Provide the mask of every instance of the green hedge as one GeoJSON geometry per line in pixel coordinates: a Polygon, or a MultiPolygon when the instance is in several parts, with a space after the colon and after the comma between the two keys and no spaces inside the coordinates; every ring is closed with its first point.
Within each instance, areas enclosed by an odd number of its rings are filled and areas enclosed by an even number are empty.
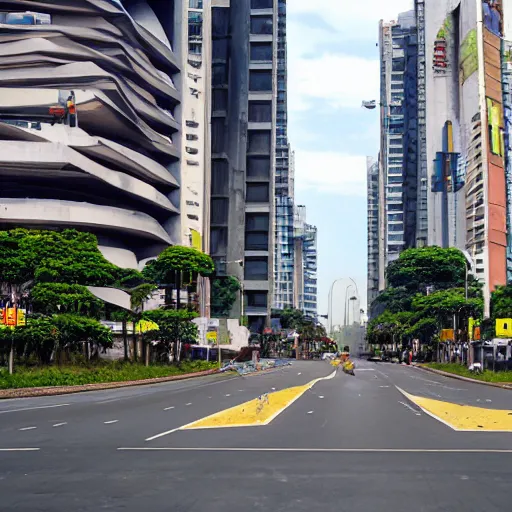
{"type": "Polygon", "coordinates": [[[79,365],[55,367],[57,366],[28,368],[17,366],[13,375],[9,375],[5,369],[0,369],[0,389],[6,389],[36,387],[47,387],[81,385],[95,383],[122,382],[172,376],[209,370],[217,368],[218,364],[214,362],[198,361],[185,362],[177,366],[153,365],[148,367],[138,364],[119,362],[105,362],[87,367],[79,365]]]}
{"type": "Polygon", "coordinates": [[[487,382],[506,383],[512,383],[512,372],[510,371],[497,372],[487,371],[487,370],[480,374],[477,374],[468,370],[468,368],[462,365],[453,363],[429,363],[422,366],[443,371],[470,378],[487,382]]]}

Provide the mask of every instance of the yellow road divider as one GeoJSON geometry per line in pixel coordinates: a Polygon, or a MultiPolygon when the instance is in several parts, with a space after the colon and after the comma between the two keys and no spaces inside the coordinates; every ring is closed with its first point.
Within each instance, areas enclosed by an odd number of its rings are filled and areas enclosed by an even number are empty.
{"type": "Polygon", "coordinates": [[[260,426],[267,425],[286,409],[302,396],[305,392],[312,388],[317,382],[333,378],[336,372],[334,372],[329,376],[324,378],[316,379],[305,385],[293,387],[266,394],[237,406],[221,411],[181,427],[179,430],[207,429],[216,428],[260,426]]]}
{"type": "Polygon", "coordinates": [[[483,408],[458,404],[412,395],[397,387],[400,392],[413,403],[419,407],[427,414],[447,425],[457,431],[475,431],[498,432],[512,432],[512,410],[503,410],[483,408]]]}

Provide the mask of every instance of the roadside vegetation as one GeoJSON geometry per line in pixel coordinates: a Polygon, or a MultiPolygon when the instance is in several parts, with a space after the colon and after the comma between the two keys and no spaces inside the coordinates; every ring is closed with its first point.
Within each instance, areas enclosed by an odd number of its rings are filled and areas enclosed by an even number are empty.
{"type": "Polygon", "coordinates": [[[135,363],[117,362],[105,362],[91,364],[37,367],[18,367],[15,373],[10,376],[6,370],[0,371],[0,389],[14,389],[36,387],[50,387],[83,385],[87,384],[134,381],[181,375],[215,369],[218,365],[212,362],[198,361],[184,362],[178,365],[155,365],[147,366],[135,363]]]}
{"type": "Polygon", "coordinates": [[[494,383],[508,383],[512,384],[512,371],[495,372],[486,370],[479,374],[469,371],[469,369],[463,365],[450,363],[427,363],[422,366],[443,371],[457,375],[473,379],[494,383]]]}
{"type": "MultiPolygon", "coordinates": [[[[142,272],[118,267],[105,259],[98,247],[98,240],[93,234],[71,230],[54,231],[17,229],[0,232],[0,352],[0,389],[31,386],[53,386],[133,380],[174,375],[214,367],[208,363],[183,363],[186,346],[197,342],[198,330],[192,320],[198,316],[197,287],[201,277],[215,277],[213,259],[194,248],[176,246],[167,248],[156,258],[148,263],[142,272]],[[123,327],[118,339],[124,346],[123,363],[103,361],[104,353],[113,347],[115,335],[110,328],[101,323],[105,320],[119,322],[123,327]],[[105,287],[118,289],[128,296],[128,307],[124,308],[107,303],[95,296],[90,287],[105,287]],[[158,290],[165,290],[165,304],[160,310],[144,311],[144,305],[158,290]],[[81,359],[86,363],[77,365],[73,362],[81,359]],[[187,300],[180,300],[185,290],[187,300]]],[[[217,302],[220,308],[229,309],[232,297],[223,289],[223,281],[216,284],[217,302]]],[[[235,284],[228,283],[229,293],[235,284]]]]}

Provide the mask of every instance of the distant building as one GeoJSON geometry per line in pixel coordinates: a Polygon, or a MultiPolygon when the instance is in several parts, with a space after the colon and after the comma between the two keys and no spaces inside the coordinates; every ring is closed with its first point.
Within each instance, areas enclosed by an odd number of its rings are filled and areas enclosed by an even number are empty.
{"type": "Polygon", "coordinates": [[[318,318],[318,299],[317,260],[318,256],[317,249],[317,228],[311,225],[306,222],[306,206],[299,205],[295,208],[294,231],[295,260],[294,279],[294,302],[293,307],[302,311],[306,317],[317,323],[318,318]]]}
{"type": "Polygon", "coordinates": [[[238,299],[230,313],[233,318],[247,316],[249,328],[254,332],[260,332],[270,325],[274,272],[275,201],[274,196],[275,172],[277,74],[278,0],[212,0],[211,9],[212,22],[211,159],[211,207],[210,252],[215,261],[218,274],[235,276],[243,285],[244,294],[243,304],[238,299]]]}
{"type": "Polygon", "coordinates": [[[379,162],[369,157],[367,159],[367,212],[368,246],[367,293],[368,311],[370,311],[370,306],[379,293],[379,162]]]}

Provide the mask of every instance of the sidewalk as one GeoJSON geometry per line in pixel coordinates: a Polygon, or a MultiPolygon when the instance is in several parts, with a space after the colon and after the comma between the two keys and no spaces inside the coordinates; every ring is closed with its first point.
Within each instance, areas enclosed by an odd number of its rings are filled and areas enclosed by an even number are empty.
{"type": "Polygon", "coordinates": [[[488,382],[476,379],[474,379],[447,372],[426,367],[421,365],[422,364],[413,363],[413,366],[424,371],[441,375],[459,380],[495,387],[512,390],[512,383],[498,383],[488,382]]]}
{"type": "Polygon", "coordinates": [[[90,391],[104,390],[135,386],[155,384],[206,376],[215,374],[219,374],[219,370],[215,369],[197,372],[187,374],[132,381],[111,382],[69,386],[43,387],[25,388],[20,388],[0,390],[0,399],[21,398],[61,395],[90,391]]]}

